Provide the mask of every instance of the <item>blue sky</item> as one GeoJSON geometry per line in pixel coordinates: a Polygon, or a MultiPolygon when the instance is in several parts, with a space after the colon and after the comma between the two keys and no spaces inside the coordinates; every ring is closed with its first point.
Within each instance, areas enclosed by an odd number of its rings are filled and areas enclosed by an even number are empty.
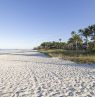
{"type": "Polygon", "coordinates": [[[59,38],[62,38],[63,41],[67,41],[67,40],[70,36],[71,31],[76,31],[81,28],[83,28],[89,25],[94,24],[95,24],[95,0],[0,0],[0,48],[32,48],[39,45],[41,42],[46,41],[58,41],[59,38]]]}

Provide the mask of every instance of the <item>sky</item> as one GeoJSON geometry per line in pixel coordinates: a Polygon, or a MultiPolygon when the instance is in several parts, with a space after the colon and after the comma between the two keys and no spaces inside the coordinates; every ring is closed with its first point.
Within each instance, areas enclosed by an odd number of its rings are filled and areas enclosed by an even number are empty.
{"type": "Polygon", "coordinates": [[[43,42],[46,41],[58,41],[60,37],[61,38],[63,42],[64,41],[66,42],[71,35],[72,30],[73,31],[76,31],[80,29],[88,26],[92,24],[95,24],[95,0],[0,0],[0,48],[3,49],[30,49],[39,45],[43,42]]]}

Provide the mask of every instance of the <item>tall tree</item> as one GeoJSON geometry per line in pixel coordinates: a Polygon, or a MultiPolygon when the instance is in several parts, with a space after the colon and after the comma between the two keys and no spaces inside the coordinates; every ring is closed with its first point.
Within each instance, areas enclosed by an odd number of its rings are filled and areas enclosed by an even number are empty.
{"type": "Polygon", "coordinates": [[[68,43],[72,43],[74,46],[74,43],[77,51],[78,48],[78,44],[81,44],[82,42],[82,40],[78,34],[74,31],[71,32],[72,37],[69,39],[68,43]]]}
{"type": "Polygon", "coordinates": [[[80,28],[79,33],[81,33],[81,35],[85,37],[87,48],[88,46],[88,37],[90,37],[90,33],[91,34],[89,29],[87,28],[83,29],[81,29],[80,28]]]}
{"type": "Polygon", "coordinates": [[[63,41],[61,40],[63,39],[59,38],[59,42],[63,41]]]}
{"type": "Polygon", "coordinates": [[[94,25],[88,26],[88,27],[90,31],[91,37],[92,35],[92,39],[95,43],[95,23],[94,25]]]}

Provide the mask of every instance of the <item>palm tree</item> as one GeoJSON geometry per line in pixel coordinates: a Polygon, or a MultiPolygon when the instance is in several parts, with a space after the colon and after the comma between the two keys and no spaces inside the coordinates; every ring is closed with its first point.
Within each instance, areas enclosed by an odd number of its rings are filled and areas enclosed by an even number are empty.
{"type": "Polygon", "coordinates": [[[85,37],[86,41],[87,49],[88,47],[88,38],[90,35],[91,34],[89,29],[87,28],[83,29],[81,29],[80,28],[79,33],[81,33],[81,35],[85,37]]]}
{"type": "Polygon", "coordinates": [[[93,50],[95,47],[95,24],[93,25],[92,25],[88,27],[91,33],[91,39],[93,40],[92,45],[93,43],[93,50]]]}
{"type": "Polygon", "coordinates": [[[73,30],[71,33],[72,36],[76,34],[75,30],[74,32],[73,30]]]}
{"type": "Polygon", "coordinates": [[[95,43],[95,25],[90,25],[92,26],[88,26],[89,29],[92,37],[92,39],[95,43]]]}
{"type": "Polygon", "coordinates": [[[78,48],[78,44],[81,44],[82,43],[82,39],[80,37],[76,32],[72,31],[71,34],[73,36],[69,39],[68,43],[70,43],[75,44],[76,48],[77,51],[78,48]]]}
{"type": "Polygon", "coordinates": [[[61,40],[63,39],[59,38],[59,42],[63,41],[61,40]]]}

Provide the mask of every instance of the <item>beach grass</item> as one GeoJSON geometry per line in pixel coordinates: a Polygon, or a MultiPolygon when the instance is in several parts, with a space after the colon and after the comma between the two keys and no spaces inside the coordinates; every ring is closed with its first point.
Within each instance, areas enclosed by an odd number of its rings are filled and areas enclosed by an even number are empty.
{"type": "Polygon", "coordinates": [[[62,59],[69,60],[76,62],[83,63],[95,63],[95,53],[94,52],[88,53],[90,52],[80,51],[76,51],[78,52],[69,50],[57,49],[53,49],[45,50],[47,49],[42,49],[38,51],[40,51],[40,52],[45,54],[49,56],[50,57],[58,57],[62,59]]]}

